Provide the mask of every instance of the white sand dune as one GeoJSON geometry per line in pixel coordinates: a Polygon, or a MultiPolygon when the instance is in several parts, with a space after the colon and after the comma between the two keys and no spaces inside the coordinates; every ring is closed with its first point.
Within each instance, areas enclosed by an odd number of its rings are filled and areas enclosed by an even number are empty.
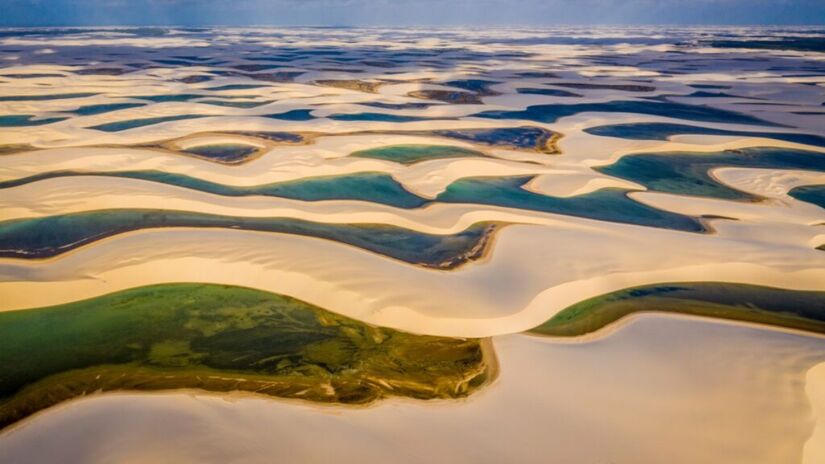
{"type": "Polygon", "coordinates": [[[811,185],[820,185],[825,184],[825,173],[800,170],[766,169],[754,168],[734,168],[727,167],[713,169],[710,173],[713,177],[723,183],[739,190],[763,197],[781,200],[788,200],[788,192],[797,187],[811,185]]]}
{"type": "Polygon", "coordinates": [[[807,202],[803,202],[789,197],[759,202],[733,201],[704,197],[696,197],[686,200],[685,196],[673,194],[654,192],[631,192],[627,196],[641,203],[655,208],[690,216],[716,216],[745,221],[786,224],[799,224],[814,225],[822,222],[825,217],[825,210],[818,206],[807,202]]]}
{"type": "MultiPolygon", "coordinates": [[[[202,159],[150,150],[111,148],[89,148],[55,149],[8,156],[1,161],[0,180],[14,180],[55,171],[72,171],[113,173],[138,170],[160,170],[227,185],[244,186],[260,185],[318,177],[365,173],[385,173],[392,176],[408,190],[425,198],[433,198],[446,189],[449,184],[461,178],[491,176],[521,176],[555,172],[546,166],[495,158],[463,158],[423,161],[410,166],[382,160],[345,156],[351,152],[389,145],[416,143],[421,144],[469,146],[447,142],[443,139],[430,137],[377,137],[359,136],[327,138],[316,146],[285,147],[241,166],[224,166],[202,159]],[[335,154],[328,153],[330,145],[337,147],[335,154]]],[[[209,140],[231,141],[227,138],[214,138],[209,140]]]]}
{"type": "Polygon", "coordinates": [[[805,388],[813,410],[813,416],[816,421],[815,427],[804,446],[803,459],[803,464],[815,464],[825,461],[825,363],[820,363],[809,370],[806,377],[806,383],[805,388]]]}
{"type": "Polygon", "coordinates": [[[718,170],[719,181],[771,197],[757,204],[696,197],[687,203],[682,196],[647,192],[630,193],[631,198],[651,206],[688,215],[718,215],[738,220],[712,220],[713,234],[695,234],[500,207],[457,204],[436,204],[409,210],[360,201],[305,202],[271,197],[226,197],[143,180],[88,176],[49,179],[7,189],[0,203],[0,216],[7,220],[119,208],[152,208],[251,217],[286,217],[328,223],[369,223],[393,225],[427,233],[454,234],[477,222],[492,221],[517,224],[499,231],[487,258],[451,272],[420,268],[341,244],[313,238],[229,230],[144,230],[103,240],[62,256],[44,261],[0,260],[0,290],[5,296],[0,309],[9,310],[63,303],[135,286],[166,282],[199,281],[245,285],[296,297],[361,320],[422,333],[481,336],[521,331],[540,324],[565,307],[592,296],[636,285],[673,281],[726,281],[810,290],[825,290],[825,254],[815,249],[825,237],[820,224],[825,217],[822,209],[780,193],[793,185],[818,181],[815,173],[748,170],[718,170]],[[650,253],[651,246],[666,253],[650,253]]]}
{"type": "Polygon", "coordinates": [[[190,463],[224,463],[303,462],[490,463],[603,462],[638,464],[721,462],[729,464],[784,464],[800,462],[806,439],[805,464],[817,463],[809,436],[814,425],[804,389],[818,388],[808,369],[825,359],[825,341],[821,338],[693,318],[652,315],[637,317],[603,337],[577,342],[561,342],[529,336],[505,336],[494,340],[502,368],[499,381],[466,401],[429,403],[409,400],[388,400],[368,408],[318,407],[305,403],[246,396],[217,397],[191,393],[109,394],[78,400],[38,415],[0,436],[0,460],[7,462],[60,462],[89,464],[115,462],[190,463]]]}

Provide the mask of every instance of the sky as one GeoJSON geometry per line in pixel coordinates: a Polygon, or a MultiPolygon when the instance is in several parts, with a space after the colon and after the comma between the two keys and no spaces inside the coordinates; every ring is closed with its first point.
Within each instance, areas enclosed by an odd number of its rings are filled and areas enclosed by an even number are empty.
{"type": "Polygon", "coordinates": [[[101,25],[315,25],[338,26],[376,25],[479,25],[632,24],[825,24],[825,0],[0,0],[0,26],[78,26],[101,25]]]}

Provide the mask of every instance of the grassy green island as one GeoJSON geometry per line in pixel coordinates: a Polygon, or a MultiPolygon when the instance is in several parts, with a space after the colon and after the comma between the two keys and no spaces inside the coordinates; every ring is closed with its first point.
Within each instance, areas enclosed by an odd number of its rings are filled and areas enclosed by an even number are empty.
{"type": "Polygon", "coordinates": [[[490,381],[496,374],[494,357],[487,340],[424,336],[368,325],[292,298],[246,288],[209,284],[179,283],[137,288],[60,306],[0,313],[0,429],[47,408],[90,393],[119,390],[146,391],[177,389],[195,389],[213,392],[244,392],[325,403],[364,404],[392,396],[426,399],[465,397],[490,381]]]}
{"type": "Polygon", "coordinates": [[[820,333],[825,333],[825,292],[784,290],[775,288],[737,284],[709,283],[669,283],[630,288],[589,299],[568,307],[543,324],[529,331],[534,334],[563,337],[576,336],[594,332],[631,314],[645,312],[675,313],[757,323],[820,333]]]}

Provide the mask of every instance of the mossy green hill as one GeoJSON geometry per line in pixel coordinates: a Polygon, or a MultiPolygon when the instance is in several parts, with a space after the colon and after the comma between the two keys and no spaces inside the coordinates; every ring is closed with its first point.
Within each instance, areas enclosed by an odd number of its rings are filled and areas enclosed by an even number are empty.
{"type": "Polygon", "coordinates": [[[52,405],[97,391],[128,390],[146,391],[187,388],[219,392],[240,391],[327,403],[363,404],[394,395],[422,399],[463,397],[485,384],[493,374],[480,340],[425,336],[371,326],[327,311],[295,299],[252,289],[218,285],[185,283],[142,287],[60,306],[0,313],[0,427],[4,427],[52,405]]]}
{"type": "Polygon", "coordinates": [[[757,323],[820,333],[825,333],[825,292],[809,291],[796,291],[749,285],[718,283],[673,283],[651,285],[631,288],[588,299],[564,309],[546,322],[530,331],[531,333],[553,336],[577,336],[593,332],[634,313],[649,312],[675,313],[757,323]]]}

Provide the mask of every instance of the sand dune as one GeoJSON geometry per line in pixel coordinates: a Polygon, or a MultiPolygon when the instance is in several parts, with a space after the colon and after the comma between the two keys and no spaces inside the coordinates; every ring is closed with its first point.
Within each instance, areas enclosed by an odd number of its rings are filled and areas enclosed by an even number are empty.
{"type": "Polygon", "coordinates": [[[55,258],[31,262],[15,259],[0,260],[0,292],[7,296],[0,303],[0,311],[52,305],[152,283],[194,281],[233,284],[286,294],[359,320],[418,333],[454,336],[484,336],[517,332],[534,327],[569,305],[590,297],[632,286],[661,282],[716,281],[764,285],[798,289],[821,290],[825,277],[825,254],[805,246],[788,246],[615,224],[606,230],[596,221],[562,221],[552,226],[513,225],[500,230],[489,258],[450,272],[421,268],[333,242],[306,237],[234,230],[166,229],[140,231],[112,237],[55,258]],[[653,245],[671,250],[665,257],[644,252],[653,245]]]}
{"type": "MultiPolygon", "coordinates": [[[[796,186],[825,184],[821,172],[747,167],[756,146],[823,155],[821,52],[712,47],[715,37],[777,40],[787,29],[521,27],[496,29],[287,28],[54,30],[4,35],[0,90],[0,210],[0,227],[13,232],[17,221],[115,209],[151,209],[243,217],[297,219],[329,224],[380,224],[433,234],[455,234],[478,222],[501,223],[482,258],[449,271],[419,266],[335,241],[281,233],[179,227],[137,230],[111,236],[48,259],[0,259],[0,312],[64,303],[149,284],[186,281],[234,284],[285,294],[372,324],[432,335],[492,337],[502,365],[498,382],[464,402],[391,401],[372,408],[320,407],[231,394],[219,398],[190,392],[95,395],[40,414],[0,435],[0,462],[369,462],[500,463],[507,462],[813,464],[824,460],[825,343],[822,337],[699,319],[642,315],[585,338],[565,341],[518,335],[581,300],[634,286],[667,282],[735,282],[804,290],[825,290],[825,209],[787,195],[796,186]],[[670,193],[705,173],[677,172],[660,189],[605,175],[600,169],[630,155],[690,152],[698,156],[723,152],[744,155],[745,163],[712,169],[709,176],[720,185],[758,197],[746,202],[670,193]],[[230,196],[110,174],[153,170],[235,188],[354,174],[388,175],[368,188],[363,200],[303,201],[264,195],[230,196]],[[574,205],[562,215],[512,207],[434,201],[439,195],[473,187],[470,177],[527,178],[528,202],[574,205]],[[408,164],[351,156],[355,152],[402,144],[451,146],[481,153],[408,164]],[[208,160],[185,150],[230,142],[253,146],[250,158],[208,160]],[[369,195],[403,196],[412,194],[394,208],[369,195]],[[693,225],[673,230],[650,216],[693,225]],[[661,134],[649,124],[672,125],[661,134]]],[[[488,202],[525,192],[487,189],[488,202]]],[[[819,32],[804,28],[795,37],[821,37],[819,32]]]]}
{"type": "Polygon", "coordinates": [[[813,412],[813,416],[816,421],[814,429],[805,444],[803,454],[802,464],[814,464],[825,460],[825,397],[823,397],[825,390],[825,363],[820,363],[810,369],[807,374],[805,387],[813,412]]]}

